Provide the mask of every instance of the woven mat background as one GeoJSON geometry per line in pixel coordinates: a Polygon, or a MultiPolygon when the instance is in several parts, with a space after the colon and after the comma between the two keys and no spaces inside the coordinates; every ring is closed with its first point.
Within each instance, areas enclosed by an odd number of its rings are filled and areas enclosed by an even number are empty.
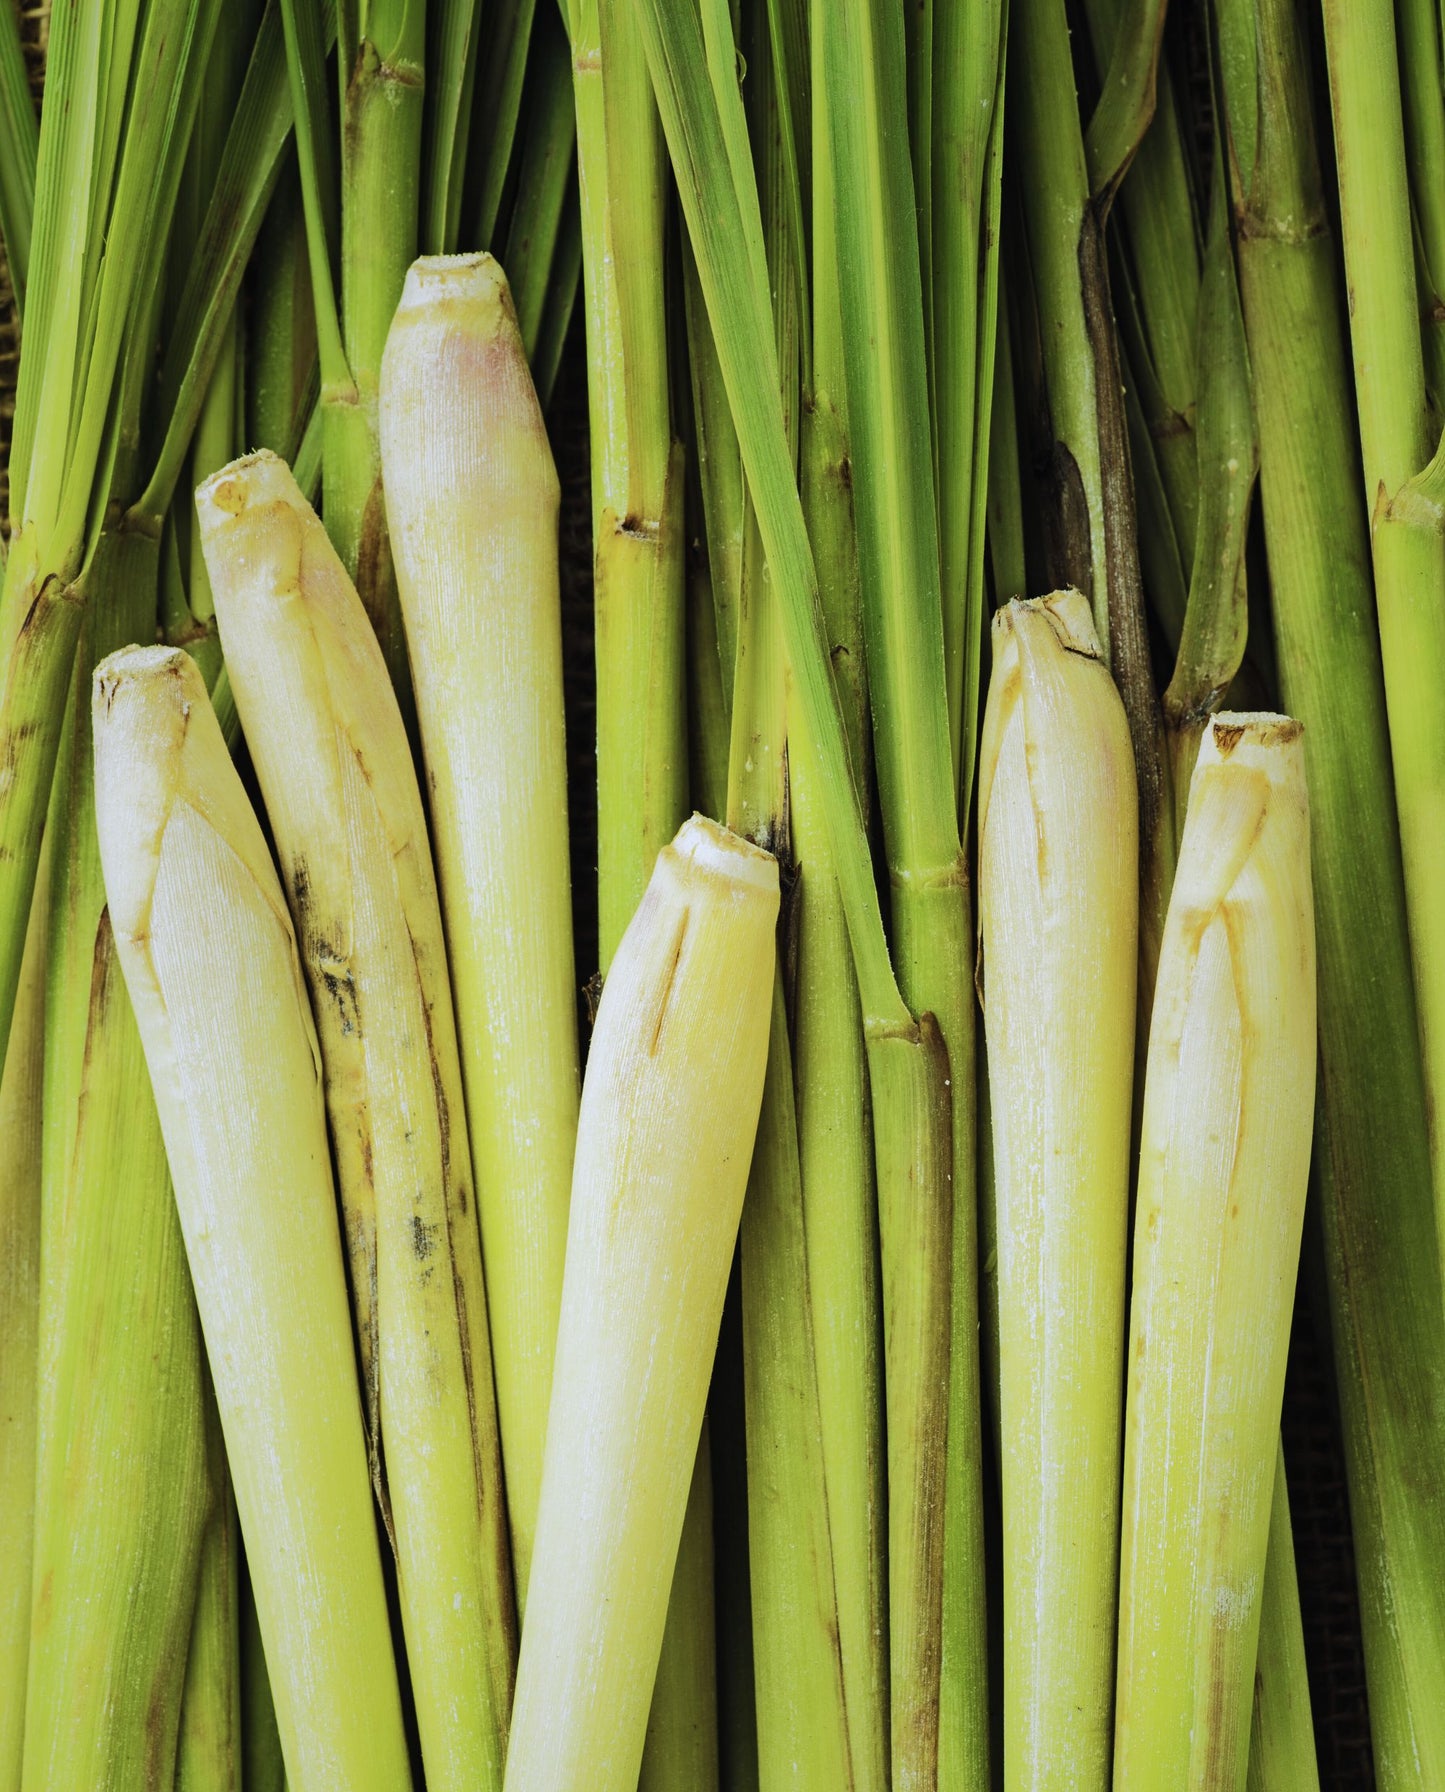
{"type": "MultiPolygon", "coordinates": [[[[1317,1226],[1311,1214],[1287,1379],[1283,1427],[1321,1779],[1325,1792],[1363,1792],[1374,1786],[1343,1457],[1330,1364],[1317,1226]]],[[[595,760],[595,683],[593,666],[591,557],[584,341],[579,319],[571,337],[548,421],[562,483],[561,556],[573,877],[579,993],[597,971],[595,760]]],[[[18,359],[18,338],[7,272],[0,249],[0,518],[8,535],[8,458],[18,359]]],[[[22,31],[39,91],[49,5],[22,7],[22,31]]]]}

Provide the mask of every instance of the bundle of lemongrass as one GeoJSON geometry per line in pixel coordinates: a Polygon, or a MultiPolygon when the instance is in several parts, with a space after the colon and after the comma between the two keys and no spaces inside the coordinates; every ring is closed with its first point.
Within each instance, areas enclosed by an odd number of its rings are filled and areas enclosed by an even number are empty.
{"type": "Polygon", "coordinates": [[[562,0],[57,0],[45,20],[0,0],[0,225],[19,335],[0,655],[0,1792],[397,1792],[957,1792],[1297,1792],[1322,1783],[1289,1494],[1300,1495],[1284,1390],[1297,1291],[1328,1306],[1376,1773],[1387,1792],[1445,1786],[1445,1150],[1445,945],[1433,873],[1445,834],[1445,463],[1429,455],[1445,407],[1443,27],[1422,0],[1223,0],[1213,8],[1054,0],[562,0]],[[551,393],[572,353],[589,436],[595,706],[567,684],[551,393]],[[596,894],[575,888],[593,802],[576,775],[596,751],[596,894]],[[1339,206],[1322,182],[1316,93],[1329,82],[1339,206]]]}

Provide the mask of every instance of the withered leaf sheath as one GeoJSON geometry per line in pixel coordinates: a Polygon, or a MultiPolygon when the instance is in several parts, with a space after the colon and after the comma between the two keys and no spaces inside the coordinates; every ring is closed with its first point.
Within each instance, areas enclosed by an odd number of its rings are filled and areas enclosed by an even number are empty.
{"type": "Polygon", "coordinates": [[[95,670],[93,718],[98,832],[110,914],[151,1077],[213,1376],[292,1792],[407,1792],[410,1776],[369,1480],[323,1103],[319,1053],[289,916],[263,835],[227,750],[195,662],[181,650],[145,647],[115,652],[95,670]]]}
{"type": "Polygon", "coordinates": [[[428,1784],[437,1792],[501,1785],[517,1639],[485,1292],[446,950],[422,802],[403,721],[379,643],[342,561],[283,460],[263,451],[220,470],[197,493],[198,521],[237,704],[270,817],[315,1011],[344,1213],[369,1216],[375,1346],[385,1476],[397,1552],[402,1617],[428,1784]]]}

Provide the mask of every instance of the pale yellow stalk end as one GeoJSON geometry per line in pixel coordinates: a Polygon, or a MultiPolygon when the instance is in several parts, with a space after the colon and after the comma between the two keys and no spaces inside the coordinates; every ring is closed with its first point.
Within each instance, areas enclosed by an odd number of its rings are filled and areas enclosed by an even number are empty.
{"type": "Polygon", "coordinates": [[[286,905],[263,836],[226,748],[194,660],[173,648],[147,647],[113,653],[95,672],[93,716],[98,834],[114,936],[150,1070],[226,1441],[292,1792],[399,1792],[410,1779],[369,1482],[314,1032],[286,905]]]}
{"type": "Polygon", "coordinates": [[[1088,602],[1073,590],[1003,606],[993,621],[994,654],[980,765],[979,875],[980,963],[988,1050],[997,1235],[1004,1544],[1004,1781],[1011,1792],[1100,1792],[1108,1785],[1120,1484],[1126,1255],[1138,924],[1138,830],[1135,770],[1125,710],[1099,648],[1088,602]]]}
{"type": "Polygon", "coordinates": [[[372,1363],[409,1667],[427,1779],[432,1792],[481,1792],[501,1784],[515,1657],[516,1631],[484,1284],[469,1154],[461,1146],[466,1118],[442,924],[422,801],[399,706],[366,612],[325,531],[283,461],[265,453],[231,464],[197,492],[199,524],[236,701],[267,806],[314,1004],[344,1212],[370,1222],[352,1263],[368,1272],[372,1363]]]}
{"type": "Polygon", "coordinates": [[[561,1291],[578,1098],[575,971],[572,940],[557,527],[560,488],[505,279],[490,255],[424,258],[410,269],[388,339],[381,375],[380,432],[388,520],[412,670],[451,967],[494,1343],[495,1373],[517,1593],[525,1600],[561,1291]]]}
{"type": "Polygon", "coordinates": [[[582,1103],[560,1327],[530,1599],[524,1626],[506,1781],[507,1792],[549,1792],[586,1785],[590,1792],[635,1792],[678,1545],[761,1103],[774,972],[778,879],[774,858],[713,823],[694,816],[659,856],[645,896],[614,957],[597,1016],[582,1103]]]}
{"type": "Polygon", "coordinates": [[[1253,1685],[1285,1368],[1311,1147],[1316,1060],[1315,945],[1303,742],[1300,724],[1282,716],[1221,714],[1211,718],[1199,751],[1163,941],[1150,1033],[1135,1225],[1124,1492],[1114,1782],[1121,1792],[1245,1787],[1253,1685]]]}

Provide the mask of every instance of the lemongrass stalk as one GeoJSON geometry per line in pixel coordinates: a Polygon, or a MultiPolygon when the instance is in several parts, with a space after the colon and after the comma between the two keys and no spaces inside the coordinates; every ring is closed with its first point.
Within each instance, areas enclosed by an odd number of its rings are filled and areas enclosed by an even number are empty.
{"type": "Polygon", "coordinates": [[[34,202],[38,137],[38,123],[20,36],[18,15],[14,7],[8,7],[0,19],[0,235],[18,322],[23,323],[34,218],[34,202]]]}
{"type": "Polygon", "coordinates": [[[1417,1763],[1445,1761],[1445,1724],[1435,1692],[1445,1636],[1445,1352],[1441,1282],[1383,690],[1370,582],[1368,533],[1350,424],[1349,354],[1314,142],[1303,37],[1293,8],[1277,0],[1232,0],[1217,13],[1239,270],[1260,439],[1262,500],[1282,698],[1306,726],[1319,935],[1320,1090],[1317,1161],[1335,1367],[1344,1437],[1375,1760],[1382,1787],[1419,1785],[1417,1763]]]}
{"type": "Polygon", "coordinates": [[[1426,376],[1436,415],[1445,410],[1445,198],[1441,192],[1445,161],[1445,44],[1439,7],[1431,0],[1403,0],[1395,15],[1400,50],[1399,72],[1418,268],[1426,376]]]}
{"type": "MultiPolygon", "coordinates": [[[[749,1548],[740,1253],[736,1253],[725,1302],[702,1436],[710,1459],[716,1629],[715,1636],[718,1780],[722,1792],[757,1792],[760,1784],[749,1548]]],[[[688,635],[691,784],[696,804],[705,813],[719,817],[725,812],[729,725],[718,647],[716,615],[705,553],[688,556],[688,635]]],[[[695,1476],[679,1556],[681,1562],[699,1488],[695,1476]]],[[[669,1643],[665,1634],[660,1673],[666,1670],[669,1643]]],[[[660,1705],[655,1695],[649,1725],[656,1720],[660,1705]]],[[[669,1623],[677,1608],[674,1600],[669,1607],[669,1623]]]]}
{"type": "Polygon", "coordinates": [[[1248,626],[1245,552],[1259,453],[1250,390],[1248,357],[1232,247],[1226,170],[1221,152],[1215,160],[1208,235],[1198,297],[1199,392],[1194,433],[1198,475],[1195,551],[1175,668],[1162,700],[1177,839],[1185,826],[1184,802],[1208,714],[1220,705],[1244,658],[1248,626]]]}
{"type": "Polygon", "coordinates": [[[722,1792],[758,1792],[760,1781],[757,1730],[756,1682],[753,1652],[741,1349],[741,1290],[736,1255],[720,1328],[718,1350],[709,1394],[707,1430],[716,1443],[712,1451],[716,1578],[719,1783],[722,1792]]]}
{"type": "Polygon", "coordinates": [[[36,1504],[37,1376],[41,1228],[42,1072],[44,1047],[47,872],[43,862],[29,927],[11,1042],[0,1080],[0,1135],[6,1142],[0,1161],[0,1789],[20,1792],[36,1504]]]}
{"type": "Polygon", "coordinates": [[[869,1792],[888,1784],[887,1511],[877,1211],[866,1058],[844,919],[810,751],[796,726],[790,751],[791,809],[800,868],[792,923],[794,1071],[797,1134],[819,1415],[844,1701],[854,1792],[869,1792]]]}
{"type": "Polygon", "coordinates": [[[1105,1788],[1108,1783],[1117,1555],[1137,929],[1137,803],[1126,717],[1102,658],[1085,597],[1071,591],[1001,608],[993,625],[993,667],[979,768],[979,918],[984,1012],[988,1042],[997,1237],[1004,1547],[1004,1774],[1008,1788],[1105,1788]]]}
{"type": "MultiPolygon", "coordinates": [[[[909,1303],[909,1324],[895,1327],[885,1314],[885,1352],[899,1393],[889,1445],[896,1485],[923,1486],[937,1470],[937,1444],[946,1424],[946,1378],[935,1373],[938,1340],[947,1341],[947,1283],[942,1277],[911,1275],[919,1263],[947,1265],[948,1183],[952,1130],[949,1060],[935,1024],[913,1020],[893,975],[822,624],[817,585],[783,415],[760,214],[737,80],[736,52],[725,17],[715,5],[703,19],[653,0],[635,0],[710,324],[769,567],[775,583],[798,709],[812,739],[865,1019],[873,1102],[885,1284],[891,1276],[890,1298],[909,1303]]],[[[938,1513],[925,1499],[894,1502],[889,1524],[897,1548],[904,1610],[932,1601],[937,1576],[938,1513]]],[[[916,1732],[925,1751],[931,1734],[926,1693],[938,1673],[928,1658],[938,1632],[898,1626],[910,1684],[924,1693],[916,1732]]]]}
{"type": "MultiPolygon", "coordinates": [[[[897,117],[903,106],[903,33],[898,23],[862,5],[822,9],[815,17],[829,92],[828,122],[863,614],[878,777],[902,992],[914,1011],[933,1016],[948,1068],[952,1137],[944,1185],[905,1218],[880,1182],[887,1403],[889,1412],[891,1754],[895,1786],[925,1788],[944,1778],[981,1776],[987,1756],[979,1441],[973,1111],[973,1005],[968,980],[969,897],[960,844],[955,780],[960,762],[951,736],[919,258],[914,233],[886,241],[871,194],[876,184],[894,216],[910,216],[915,195],[897,117]],[[926,1408],[899,1374],[916,1374],[944,1403],[937,1435],[909,1435],[926,1408]],[[929,1337],[920,1328],[928,1317],[938,1326],[929,1337]],[[890,1312],[898,1298],[917,1305],[890,1312]],[[895,1248],[906,1237],[909,1262],[895,1248]]],[[[883,1091],[874,1081],[875,1123],[883,1091]]]]}
{"type": "MultiPolygon", "coordinates": [[[[888,1785],[887,1523],[877,1213],[866,1057],[847,934],[811,749],[795,721],[789,752],[790,809],[799,868],[791,923],[793,1054],[797,1139],[827,1510],[844,1706],[854,1792],[888,1785]]],[[[849,538],[839,554],[826,555],[819,533],[819,562],[846,570],[851,557],[851,516],[843,512],[849,538]]]]}
{"type": "Polygon", "coordinates": [[[284,1792],[285,1771],[255,1601],[248,1573],[242,1572],[240,1604],[242,1679],[242,1747],[244,1792],[284,1792]]]}
{"type": "Polygon", "coordinates": [[[1283,1449],[1277,1452],[1264,1578],[1249,1750],[1247,1792],[1319,1792],[1319,1779],[1283,1449]]]}
{"type": "Polygon", "coordinates": [[[1087,126],[1086,151],[1092,191],[1107,198],[1118,189],[1127,170],[1131,169],[1155,115],[1161,41],[1166,9],[1164,0],[1095,0],[1087,9],[1091,33],[1104,35],[1108,42],[1098,46],[1100,89],[1098,102],[1087,126]]]}
{"type": "Polygon", "coordinates": [[[558,240],[554,254],[554,266],[531,364],[540,402],[545,410],[550,407],[582,284],[582,248],[578,193],[575,182],[570,187],[558,229],[558,240]]]}
{"type": "Polygon", "coordinates": [[[1275,715],[1213,716],[1199,750],[1159,967],[1149,1042],[1135,1229],[1126,1427],[1114,1785],[1134,1788],[1244,1788],[1285,1364],[1309,1165],[1316,1060],[1314,931],[1303,748],[1299,723],[1275,715]]]}
{"type": "Polygon", "coordinates": [[[420,260],[410,272],[386,351],[381,388],[381,424],[388,507],[413,670],[455,1004],[493,1339],[494,1365],[518,1607],[525,1606],[560,1299],[578,1102],[575,988],[570,901],[557,541],[558,482],[504,278],[489,255],[420,260]]]}
{"type": "Polygon", "coordinates": [[[48,824],[54,838],[47,984],[36,1522],[23,1788],[131,1785],[151,1771],[173,1776],[199,1556],[207,1510],[201,1342],[145,1061],[117,960],[98,857],[86,692],[98,652],[154,627],[156,543],[107,534],[86,577],[87,620],[77,658],[71,712],[48,824]]]}
{"type": "Polygon", "coordinates": [[[588,347],[598,702],[599,929],[602,973],[646,885],[656,853],[674,833],[686,810],[683,645],[682,477],[680,457],[674,457],[668,402],[668,342],[665,315],[665,155],[643,53],[628,0],[575,0],[570,9],[588,347]]]}
{"type": "Polygon", "coordinates": [[[268,448],[290,463],[295,461],[305,423],[315,403],[317,386],[316,323],[306,256],[304,221],[294,163],[285,170],[261,228],[252,271],[251,306],[246,340],[245,431],[247,447],[268,448]]]}
{"type": "MultiPolygon", "coordinates": [[[[236,456],[237,412],[242,380],[240,362],[241,345],[236,320],[233,315],[203,406],[192,449],[190,484],[194,487],[236,456]]],[[[216,636],[215,606],[198,534],[191,528],[187,591],[188,606],[198,637],[189,647],[205,671],[209,687],[220,670],[220,648],[216,636]]]]}
{"type": "Polygon", "coordinates": [[[743,1349],[747,1446],[748,1523],[759,1779],[764,1792],[790,1784],[818,1788],[851,1786],[850,1735],[838,1635],[839,1622],[832,1565],[829,1498],[819,1418],[819,1398],[794,1086],[786,1013],[780,980],[775,987],[767,1051],[767,1072],[742,1228],[743,1349]]]}
{"type": "Polygon", "coordinates": [[[1326,1],[1323,9],[1330,80],[1363,475],[1370,517],[1379,628],[1431,1138],[1437,1227],[1445,1262],[1445,927],[1437,896],[1445,873],[1445,714],[1434,696],[1445,677],[1445,465],[1426,467],[1434,442],[1427,410],[1394,7],[1375,0],[1326,1]]]}
{"type": "Polygon", "coordinates": [[[503,198],[510,171],[537,0],[494,0],[483,12],[474,121],[486,134],[485,144],[472,151],[480,176],[469,242],[494,249],[503,198]]]}
{"type": "Polygon", "coordinates": [[[573,99],[573,75],[566,30],[550,10],[536,26],[527,90],[527,127],[520,151],[516,193],[501,261],[506,269],[529,362],[535,360],[553,274],[564,211],[573,188],[576,154],[576,114],[573,99]]]}
{"type": "Polygon", "coordinates": [[[175,1777],[176,1792],[243,1792],[242,1705],[238,1577],[239,1533],[214,1392],[205,1388],[205,1428],[210,1507],[201,1547],[184,1687],[181,1701],[175,1777]]]}
{"type": "Polygon", "coordinates": [[[632,1792],[640,1766],[652,1683],[761,1098],[774,969],[777,875],[774,859],[716,825],[695,816],[658,858],[647,894],[619,947],[598,1009],[581,1116],[545,1473],[507,1769],[508,1792],[586,1783],[597,1792],[632,1792]]]}
{"type": "MultiPolygon", "coordinates": [[[[91,952],[76,952],[65,972],[80,964],[93,973],[77,993],[89,1010],[82,1038],[67,1024],[61,1040],[87,1058],[75,1094],[79,1119],[68,1138],[78,1170],[46,1197],[70,1211],[46,1221],[45,1257],[60,1260],[61,1276],[45,1263],[34,1574],[22,1786],[27,1792],[62,1786],[127,1787],[172,1778],[205,1506],[199,1341],[185,1283],[185,1263],[142,1057],[104,909],[88,939],[69,916],[54,921],[91,952]]],[[[52,1024],[66,992],[52,983],[52,1024]]]]}
{"type": "Polygon", "coordinates": [[[641,1792],[667,1787],[706,1787],[718,1784],[718,1680],[714,1609],[715,1599],[714,1515],[709,1421],[705,1413],[683,1523],[648,1720],[638,1785],[641,1792]]]}
{"type": "MultiPolygon", "coordinates": [[[[791,914],[793,1065],[805,1238],[842,1686],[854,1792],[871,1792],[888,1784],[887,1493],[877,1208],[866,1060],[857,989],[815,757],[800,718],[793,717],[789,750],[789,802],[798,872],[791,914]]],[[[820,578],[826,635],[837,678],[850,754],[865,785],[871,756],[836,259],[825,84],[821,78],[819,33],[812,34],[811,356],[804,370],[800,440],[800,488],[820,578]]]]}
{"type": "Polygon", "coordinates": [[[431,0],[427,7],[425,138],[421,206],[420,243],[423,253],[453,253],[457,248],[472,122],[479,46],[485,12],[479,0],[431,0]]]}
{"type": "Polygon", "coordinates": [[[971,796],[983,627],[982,546],[997,301],[998,169],[1002,122],[1005,0],[938,0],[934,12],[931,318],[932,406],[948,698],[960,796],[965,805],[971,796]]]}
{"type": "MultiPolygon", "coordinates": [[[[1199,492],[1195,432],[1200,370],[1196,349],[1202,247],[1184,135],[1169,67],[1158,55],[1162,9],[1152,7],[1152,114],[1118,185],[1113,213],[1115,265],[1123,274],[1129,302],[1120,305],[1120,324],[1147,435],[1153,449],[1186,576],[1194,556],[1199,492]]],[[[1144,41],[1133,6],[1122,0],[1088,0],[1085,11],[1101,82],[1144,41]]],[[[1107,133],[1101,129],[1112,108],[1102,100],[1088,127],[1089,168],[1094,193],[1113,186],[1118,174],[1116,155],[1100,155],[1107,133]]],[[[1138,111],[1127,135],[1137,130],[1138,111]]]]}
{"type": "MultiPolygon", "coordinates": [[[[742,1223],[741,1285],[749,1563],[759,1785],[767,1788],[793,1783],[822,1787],[849,1783],[851,1739],[831,1534],[833,1519],[849,1522],[838,1486],[829,1489],[823,1441],[817,1343],[793,1062],[781,986],[776,994],[758,1136],[742,1223]]],[[[776,604],[720,378],[712,331],[689,263],[690,340],[705,514],[720,632],[726,631],[731,682],[726,810],[730,827],[781,853],[788,851],[790,757],[787,724],[787,675],[776,604]]],[[[794,47],[785,21],[757,11],[744,50],[750,68],[751,140],[763,202],[765,246],[772,274],[774,338],[791,438],[796,448],[800,370],[806,379],[807,294],[800,285],[797,234],[801,206],[789,50],[794,47]]],[[[841,994],[856,1030],[856,1001],[845,981],[841,994]]],[[[858,1728],[884,1713],[860,1704],[858,1728]]]]}
{"type": "Polygon", "coordinates": [[[1018,418],[1012,351],[1012,329],[1008,296],[1001,289],[997,310],[997,341],[990,426],[991,434],[988,462],[987,537],[990,570],[995,605],[1026,595],[1027,577],[1024,546],[1023,503],[1020,472],[1018,418]]]}
{"type": "Polygon", "coordinates": [[[1098,637],[1110,657],[1110,585],[1098,420],[1100,381],[1081,283],[1081,242],[1085,232],[1095,230],[1062,0],[1013,0],[1008,134],[1024,200],[1023,213],[1040,321],[1052,442],[1048,444],[1061,540],[1060,563],[1050,569],[1058,583],[1082,590],[1091,601],[1098,637]]]}
{"type": "MultiPolygon", "coordinates": [[[[53,580],[43,583],[29,599],[0,669],[0,868],[0,993],[0,1054],[5,1054],[20,978],[23,946],[32,906],[53,772],[60,745],[68,691],[81,624],[81,606],[74,588],[53,580]]],[[[19,556],[12,540],[6,575],[19,556]]]]}
{"type": "Polygon", "coordinates": [[[338,35],[338,62],[341,96],[340,315],[346,362],[352,384],[344,390],[325,392],[324,513],[327,529],[371,616],[395,683],[405,691],[407,658],[381,484],[378,402],[382,355],[408,268],[417,253],[422,138],[425,7],[420,0],[361,0],[355,7],[356,41],[338,35]]]}
{"type": "Polygon", "coordinates": [[[210,709],[199,668],[175,648],[132,648],[113,655],[96,670],[94,709],[97,814],[110,917],[149,1063],[218,1399],[293,1792],[333,1787],[407,1789],[410,1777],[367,1471],[316,1045],[290,921],[267,847],[210,709]]]}
{"type": "Polygon", "coordinates": [[[223,468],[197,491],[197,512],[237,705],[272,827],[316,1016],[338,1183],[349,1225],[366,1215],[373,1236],[352,1258],[375,1264],[372,1294],[386,1495],[396,1546],[402,1622],[429,1786],[500,1786],[515,1653],[515,1625],[483,1275],[471,1167],[463,1150],[465,1111],[440,912],[422,802],[400,711],[358,594],[285,463],[265,451],[223,468]]]}
{"type": "Polygon", "coordinates": [[[1125,405],[1101,223],[1086,176],[1085,147],[1079,124],[1067,21],[1061,0],[1018,0],[1010,76],[1017,81],[1009,116],[1017,151],[1042,341],[1049,418],[1052,501],[1059,512],[1060,563],[1050,571],[1055,583],[1075,585],[1090,597],[1100,640],[1130,717],[1140,794],[1140,832],[1144,870],[1144,949],[1148,958],[1156,950],[1169,874],[1161,732],[1145,627],[1125,405]]]}

